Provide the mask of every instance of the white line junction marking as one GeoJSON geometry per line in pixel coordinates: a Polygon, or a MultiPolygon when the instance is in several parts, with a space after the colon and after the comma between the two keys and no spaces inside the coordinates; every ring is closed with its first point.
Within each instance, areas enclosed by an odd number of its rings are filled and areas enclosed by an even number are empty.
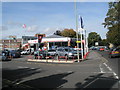
{"type": "Polygon", "coordinates": [[[118,75],[105,63],[102,63],[112,72],[116,79],[119,79],[118,75]]]}

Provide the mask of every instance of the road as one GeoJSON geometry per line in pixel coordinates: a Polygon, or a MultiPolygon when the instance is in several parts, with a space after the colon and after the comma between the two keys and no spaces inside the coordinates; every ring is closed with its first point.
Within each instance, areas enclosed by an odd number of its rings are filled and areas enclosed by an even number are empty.
{"type": "Polygon", "coordinates": [[[107,88],[108,90],[112,90],[112,88],[114,88],[118,89],[118,84],[119,84],[118,80],[112,71],[111,71],[104,65],[105,61],[101,59],[101,55],[94,51],[91,51],[89,55],[88,59],[78,63],[79,62],[76,62],[72,64],[48,63],[29,62],[27,60],[27,56],[23,56],[22,58],[14,59],[11,61],[2,62],[2,72],[3,86],[2,84],[3,89],[10,88],[33,88],[34,90],[38,90],[41,88],[49,88],[53,89],[58,88],[56,89],[65,88],[72,88],[76,90],[76,89],[83,88],[107,88]]]}
{"type": "Polygon", "coordinates": [[[109,57],[109,51],[97,51],[100,55],[106,59],[107,61],[108,66],[118,75],[120,75],[120,71],[119,73],[120,70],[119,69],[120,65],[119,67],[120,63],[120,57],[110,58],[109,57]]]}

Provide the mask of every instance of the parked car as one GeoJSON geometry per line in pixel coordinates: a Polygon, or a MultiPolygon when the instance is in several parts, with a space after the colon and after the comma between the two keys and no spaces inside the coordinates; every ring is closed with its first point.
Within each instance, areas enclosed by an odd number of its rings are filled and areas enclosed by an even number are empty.
{"type": "Polygon", "coordinates": [[[3,51],[2,52],[2,61],[12,60],[12,58],[11,54],[9,50],[5,50],[3,51]]]}
{"type": "Polygon", "coordinates": [[[22,50],[21,55],[25,55],[29,54],[28,51],[23,51],[22,50]]]}
{"type": "MultiPolygon", "coordinates": [[[[66,56],[64,57],[68,59],[69,58],[77,57],[77,50],[72,49],[74,48],[64,47],[59,47],[61,48],[57,48],[56,52],[56,56],[66,56]]],[[[81,52],[79,54],[81,57],[81,52]]]]}
{"type": "Polygon", "coordinates": [[[48,50],[48,52],[51,56],[55,56],[56,54],[56,50],[52,49],[50,50],[48,50]]]}
{"type": "Polygon", "coordinates": [[[103,47],[98,49],[100,50],[98,51],[104,51],[106,49],[103,47]]]}
{"type": "Polygon", "coordinates": [[[21,57],[20,51],[16,50],[10,50],[10,52],[13,58],[17,58],[21,57]]]}
{"type": "Polygon", "coordinates": [[[93,46],[89,48],[91,49],[89,50],[97,50],[99,48],[95,46],[93,46]]]}
{"type": "Polygon", "coordinates": [[[40,59],[44,59],[48,57],[49,58],[51,58],[50,54],[46,51],[38,51],[38,50],[34,52],[34,55],[35,59],[42,58],[40,59]]]}
{"type": "Polygon", "coordinates": [[[120,47],[116,47],[118,48],[115,48],[110,51],[109,56],[110,58],[115,57],[120,57],[120,47]]]}

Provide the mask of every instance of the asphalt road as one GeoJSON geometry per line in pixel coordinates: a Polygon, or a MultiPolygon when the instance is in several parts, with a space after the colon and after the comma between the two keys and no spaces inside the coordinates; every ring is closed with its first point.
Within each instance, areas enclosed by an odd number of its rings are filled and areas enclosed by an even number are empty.
{"type": "Polygon", "coordinates": [[[118,90],[118,80],[115,76],[112,71],[111,71],[104,65],[105,61],[103,60],[101,60],[101,56],[97,53],[93,51],[91,51],[87,60],[83,61],[78,63],[78,62],[71,64],[49,63],[48,63],[28,62],[27,59],[29,56],[23,56],[22,58],[14,59],[11,61],[2,62],[2,85],[3,89],[10,88],[30,88],[35,90],[39,90],[41,88],[57,89],[64,88],[72,88],[76,90],[76,89],[85,88],[105,88],[109,90],[113,89],[111,88],[117,88],[118,90]]]}
{"type": "Polygon", "coordinates": [[[119,71],[120,65],[120,57],[109,58],[109,51],[96,51],[109,62],[107,62],[107,63],[112,70],[118,75],[120,75],[120,71],[119,73],[120,69],[119,71]]]}

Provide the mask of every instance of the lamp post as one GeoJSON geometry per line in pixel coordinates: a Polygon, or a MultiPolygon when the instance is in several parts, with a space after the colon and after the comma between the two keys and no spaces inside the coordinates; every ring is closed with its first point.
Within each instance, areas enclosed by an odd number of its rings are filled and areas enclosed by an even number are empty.
{"type": "MultiPolygon", "coordinates": [[[[75,11],[76,23],[76,32],[77,42],[78,40],[78,18],[77,9],[76,0],[75,1],[75,11]]],[[[78,63],[80,58],[79,55],[79,50],[77,49],[78,61],[78,63]]],[[[79,43],[77,43],[77,48],[79,48],[79,43]]]]}

